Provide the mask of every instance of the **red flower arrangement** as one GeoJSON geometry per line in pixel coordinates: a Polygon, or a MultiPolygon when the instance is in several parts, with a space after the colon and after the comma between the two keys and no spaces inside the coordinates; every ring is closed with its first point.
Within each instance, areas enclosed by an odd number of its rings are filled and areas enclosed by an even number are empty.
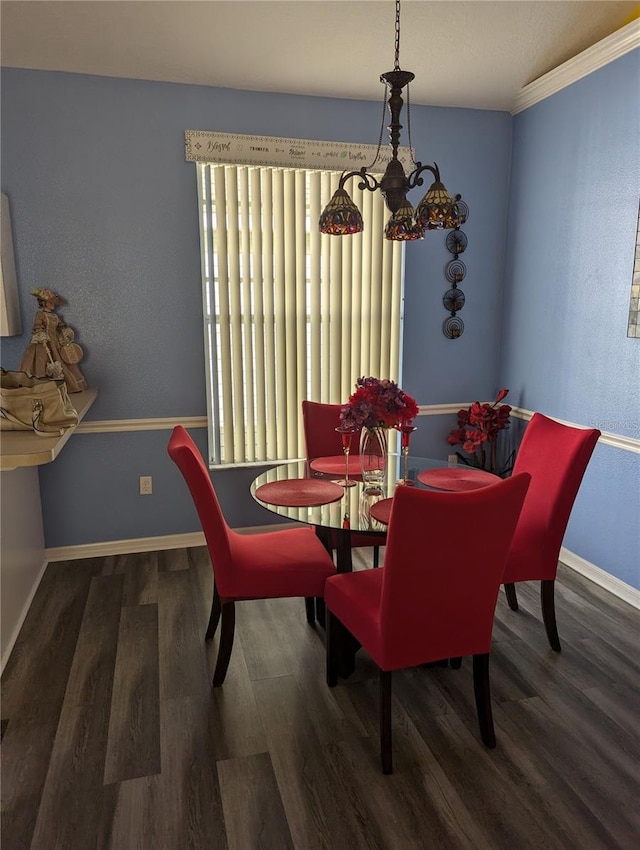
{"type": "Polygon", "coordinates": [[[356,429],[381,427],[390,428],[400,425],[409,425],[418,414],[418,405],[413,397],[399,388],[396,383],[388,379],[379,379],[372,377],[360,377],[356,383],[356,390],[342,408],[339,420],[344,427],[356,429]]]}
{"type": "Polygon", "coordinates": [[[452,446],[461,444],[463,451],[472,456],[468,459],[456,451],[458,458],[465,464],[503,475],[512,469],[515,452],[511,454],[506,463],[498,470],[497,465],[497,442],[498,434],[509,427],[512,406],[500,403],[508,395],[509,389],[501,389],[493,404],[474,402],[467,410],[461,409],[458,413],[458,428],[451,431],[446,440],[452,446]]]}

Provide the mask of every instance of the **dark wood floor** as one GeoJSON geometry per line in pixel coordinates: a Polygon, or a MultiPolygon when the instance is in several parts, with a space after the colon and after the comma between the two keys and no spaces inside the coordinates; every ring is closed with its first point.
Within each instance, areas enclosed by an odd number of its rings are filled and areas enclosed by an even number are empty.
{"type": "Polygon", "coordinates": [[[324,633],[306,624],[302,600],[255,601],[238,605],[236,644],[225,686],[212,692],[210,682],[217,642],[205,647],[204,636],[211,590],[211,571],[205,548],[49,564],[4,674],[2,684],[2,850],[112,848],[116,850],[185,850],[189,848],[370,850],[572,848],[636,848],[640,847],[639,613],[567,569],[561,571],[556,597],[563,654],[550,651],[540,619],[536,586],[520,587],[521,612],[510,612],[502,595],[498,604],[491,669],[497,749],[486,750],[478,738],[469,659],[460,670],[434,667],[403,671],[394,676],[394,775],[382,776],[378,759],[376,669],[361,652],[354,675],[331,691],[324,683],[324,633]]]}

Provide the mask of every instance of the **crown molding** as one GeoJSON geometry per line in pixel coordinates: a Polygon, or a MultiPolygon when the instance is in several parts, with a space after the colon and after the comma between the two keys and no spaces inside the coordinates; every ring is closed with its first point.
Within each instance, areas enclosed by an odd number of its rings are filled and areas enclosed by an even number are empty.
{"type": "Polygon", "coordinates": [[[577,81],[640,46],[640,19],[635,19],[628,24],[572,58],[522,88],[516,98],[511,114],[515,115],[577,81]]]}

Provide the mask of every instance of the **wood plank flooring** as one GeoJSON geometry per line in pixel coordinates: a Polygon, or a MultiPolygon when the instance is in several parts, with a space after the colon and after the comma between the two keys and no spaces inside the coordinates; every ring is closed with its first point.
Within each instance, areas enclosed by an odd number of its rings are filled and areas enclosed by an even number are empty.
{"type": "MultiPolygon", "coordinates": [[[[469,659],[460,668],[422,667],[393,674],[394,775],[383,777],[379,767],[377,674],[374,664],[360,651],[353,676],[333,690],[325,687],[324,631],[306,624],[303,600],[252,601],[238,605],[235,644],[226,683],[214,692],[210,685],[218,642],[204,643],[211,594],[211,570],[206,548],[197,548],[49,564],[2,678],[2,850],[189,850],[197,848],[240,850],[417,850],[634,849],[640,848],[640,615],[634,609],[567,569],[561,567],[556,594],[562,654],[550,651],[541,621],[537,585],[518,585],[520,612],[510,611],[502,594],[498,602],[491,665],[492,693],[498,748],[488,751],[479,740],[469,659]]],[[[356,550],[356,567],[366,567],[371,550],[356,550]]]]}

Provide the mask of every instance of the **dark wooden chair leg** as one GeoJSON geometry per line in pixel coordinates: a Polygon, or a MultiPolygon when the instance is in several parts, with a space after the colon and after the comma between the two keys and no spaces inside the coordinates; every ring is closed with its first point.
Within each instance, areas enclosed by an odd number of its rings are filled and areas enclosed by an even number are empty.
{"type": "Polygon", "coordinates": [[[315,597],[306,597],[305,600],[306,615],[307,623],[311,625],[315,623],[315,597]]]}
{"type": "Polygon", "coordinates": [[[342,624],[340,624],[339,637],[339,661],[338,674],[341,678],[345,679],[352,675],[355,669],[356,654],[361,647],[360,643],[354,637],[342,624]]]}
{"type": "Polygon", "coordinates": [[[474,690],[478,718],[482,740],[487,747],[494,748],[496,744],[491,705],[489,671],[489,653],[473,655],[473,668],[474,690]]]}
{"type": "Polygon", "coordinates": [[[221,628],[220,643],[216,665],[213,678],[213,687],[218,687],[223,684],[227,671],[231,655],[233,645],[235,626],[235,603],[231,601],[222,604],[221,619],[222,617],[221,628]]]}
{"type": "Polygon", "coordinates": [[[329,687],[336,687],[338,678],[339,652],[339,645],[338,632],[341,625],[335,616],[329,611],[327,611],[326,624],[326,682],[329,687]]]}
{"type": "Polygon", "coordinates": [[[338,618],[327,609],[326,614],[327,677],[327,684],[331,687],[336,686],[338,678],[348,678],[355,670],[355,656],[360,646],[359,642],[355,639],[338,618]]]}
{"type": "Polygon", "coordinates": [[[379,565],[379,546],[378,548],[377,546],[373,548],[373,567],[378,569],[379,565]]]}
{"type": "Polygon", "coordinates": [[[220,619],[221,611],[221,604],[219,595],[214,580],[212,604],[209,621],[205,636],[205,640],[211,640],[214,636],[220,619]]]}
{"type": "Polygon", "coordinates": [[[392,751],[391,697],[392,695],[392,672],[380,670],[379,676],[380,688],[380,745],[382,770],[384,774],[389,774],[393,773],[392,751]]]}
{"type": "Polygon", "coordinates": [[[452,669],[460,669],[461,667],[462,661],[462,657],[457,657],[449,659],[449,663],[452,669]]]}
{"type": "Polygon", "coordinates": [[[325,605],[324,598],[320,597],[315,597],[315,607],[317,620],[319,624],[322,628],[326,628],[326,609],[325,605]]]}
{"type": "Polygon", "coordinates": [[[555,612],[555,584],[554,580],[541,580],[541,599],[543,620],[550,645],[555,652],[560,652],[561,648],[557,628],[555,612]]]}
{"type": "Polygon", "coordinates": [[[518,604],[515,586],[515,583],[505,583],[504,588],[508,604],[511,610],[516,611],[518,610],[518,604]]]}

